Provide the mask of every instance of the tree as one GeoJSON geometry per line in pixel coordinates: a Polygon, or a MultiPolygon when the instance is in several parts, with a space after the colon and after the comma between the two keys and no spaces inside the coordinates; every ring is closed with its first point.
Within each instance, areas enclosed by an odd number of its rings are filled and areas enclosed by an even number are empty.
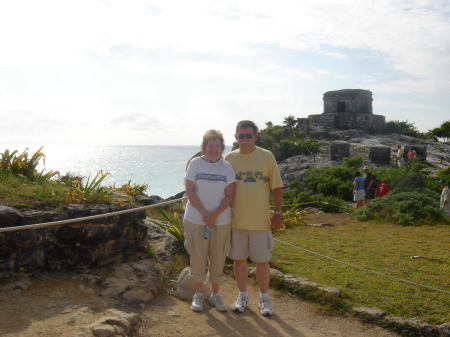
{"type": "Polygon", "coordinates": [[[289,117],[285,117],[283,123],[284,123],[286,127],[290,128],[294,128],[294,127],[297,123],[297,119],[292,115],[287,116],[289,117]]]}

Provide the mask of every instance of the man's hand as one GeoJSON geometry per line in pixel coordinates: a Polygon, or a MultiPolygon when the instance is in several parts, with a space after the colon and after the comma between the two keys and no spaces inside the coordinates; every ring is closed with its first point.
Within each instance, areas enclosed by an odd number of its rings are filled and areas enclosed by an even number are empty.
{"type": "Polygon", "coordinates": [[[275,213],[272,218],[271,222],[271,226],[274,230],[275,231],[279,231],[281,229],[282,221],[282,215],[280,214],[275,213]]]}

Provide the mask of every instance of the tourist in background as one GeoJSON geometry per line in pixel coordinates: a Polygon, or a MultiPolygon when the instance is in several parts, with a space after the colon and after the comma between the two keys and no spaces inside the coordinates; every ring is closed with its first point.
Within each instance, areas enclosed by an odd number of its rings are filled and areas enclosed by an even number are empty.
{"type": "Polygon", "coordinates": [[[249,296],[247,291],[248,271],[247,260],[248,256],[256,265],[256,277],[260,291],[259,306],[262,314],[270,316],[273,312],[268,294],[270,277],[269,262],[274,243],[271,231],[271,227],[276,231],[281,228],[282,220],[282,191],[283,185],[276,161],[273,155],[270,151],[258,147],[254,144],[258,138],[258,128],[252,121],[244,120],[237,123],[235,138],[239,145],[239,149],[227,154],[224,158],[231,163],[237,175],[235,196],[232,203],[232,247],[228,257],[234,259],[234,271],[239,291],[238,297],[233,307],[234,312],[243,312],[249,301],[249,296]],[[272,191],[274,202],[274,213],[270,221],[270,196],[272,191]]]}
{"type": "Polygon", "coordinates": [[[353,186],[354,196],[354,200],[356,203],[356,207],[358,208],[363,206],[364,196],[364,180],[361,176],[359,171],[355,171],[355,177],[353,186]]]}
{"type": "Polygon", "coordinates": [[[363,177],[364,181],[364,204],[369,204],[372,198],[372,195],[373,177],[372,173],[370,173],[369,168],[366,166],[364,166],[363,169],[365,173],[363,177]]]}
{"type": "Polygon", "coordinates": [[[417,154],[415,150],[411,147],[409,147],[408,155],[407,153],[408,159],[410,159],[417,158],[417,154]]]}
{"type": "Polygon", "coordinates": [[[442,188],[443,188],[440,200],[440,205],[442,210],[448,214],[446,215],[450,215],[450,189],[448,188],[446,179],[440,179],[439,182],[442,188]]]}
{"type": "Polygon", "coordinates": [[[224,281],[223,267],[226,256],[231,246],[231,210],[230,205],[234,195],[236,176],[232,166],[221,157],[225,147],[223,135],[219,130],[209,130],[204,134],[201,148],[203,155],[192,159],[188,167],[185,180],[185,190],[188,200],[184,217],[185,247],[190,256],[191,276],[195,283],[195,292],[190,309],[197,311],[202,311],[204,301],[203,286],[209,270],[209,279],[212,284],[212,292],[209,303],[219,311],[227,311],[227,307],[224,303],[219,293],[220,284],[224,281]]]}
{"type": "Polygon", "coordinates": [[[398,148],[397,155],[397,167],[399,167],[403,165],[404,163],[404,152],[401,146],[402,145],[397,145],[397,150],[398,148]]]}
{"type": "Polygon", "coordinates": [[[379,197],[381,198],[390,193],[390,190],[387,184],[386,185],[387,181],[386,179],[382,179],[382,183],[378,185],[376,189],[375,190],[375,197],[379,197]]]}

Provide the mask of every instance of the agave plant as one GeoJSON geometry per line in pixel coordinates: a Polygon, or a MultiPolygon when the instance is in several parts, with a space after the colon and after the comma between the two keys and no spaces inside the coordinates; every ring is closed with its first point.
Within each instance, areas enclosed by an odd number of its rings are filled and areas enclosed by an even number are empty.
{"type": "Polygon", "coordinates": [[[176,212],[173,213],[173,216],[169,216],[164,210],[158,207],[156,209],[168,223],[168,225],[164,224],[164,225],[156,221],[150,219],[149,221],[160,227],[175,237],[180,243],[183,251],[185,251],[184,244],[185,241],[184,232],[180,215],[176,212]]]}
{"type": "Polygon", "coordinates": [[[40,149],[30,156],[27,148],[19,155],[17,155],[18,151],[16,150],[11,152],[7,149],[4,153],[1,154],[0,168],[8,172],[13,174],[27,179],[34,182],[40,183],[49,181],[55,176],[59,176],[59,171],[50,171],[44,174],[45,169],[40,172],[37,171],[36,168],[39,164],[40,160],[42,159],[45,165],[45,155],[42,151],[43,147],[40,148],[40,149]]]}
{"type": "Polygon", "coordinates": [[[141,195],[149,188],[149,185],[144,183],[142,184],[137,184],[135,183],[131,184],[131,180],[130,179],[127,183],[122,185],[122,187],[118,188],[115,187],[115,183],[111,186],[109,188],[118,190],[132,196],[141,195]]]}
{"type": "Polygon", "coordinates": [[[89,203],[94,204],[115,202],[114,198],[106,187],[100,185],[103,180],[110,174],[108,173],[103,173],[100,169],[91,181],[90,176],[89,176],[84,187],[81,181],[73,182],[78,185],[70,188],[69,192],[73,202],[80,203],[89,203]]]}

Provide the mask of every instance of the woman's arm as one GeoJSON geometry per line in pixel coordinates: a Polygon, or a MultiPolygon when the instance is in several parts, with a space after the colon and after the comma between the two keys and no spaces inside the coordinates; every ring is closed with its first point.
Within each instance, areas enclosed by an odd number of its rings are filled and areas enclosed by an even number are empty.
{"type": "Polygon", "coordinates": [[[225,189],[225,196],[221,203],[214,211],[209,213],[203,214],[203,219],[207,224],[214,223],[217,217],[225,210],[226,210],[233,200],[235,188],[235,182],[228,184],[225,189]]]}
{"type": "Polygon", "coordinates": [[[195,186],[196,188],[195,182],[187,179],[185,181],[185,191],[188,198],[192,206],[196,209],[203,215],[207,212],[203,205],[198,197],[195,192],[195,186]]]}

